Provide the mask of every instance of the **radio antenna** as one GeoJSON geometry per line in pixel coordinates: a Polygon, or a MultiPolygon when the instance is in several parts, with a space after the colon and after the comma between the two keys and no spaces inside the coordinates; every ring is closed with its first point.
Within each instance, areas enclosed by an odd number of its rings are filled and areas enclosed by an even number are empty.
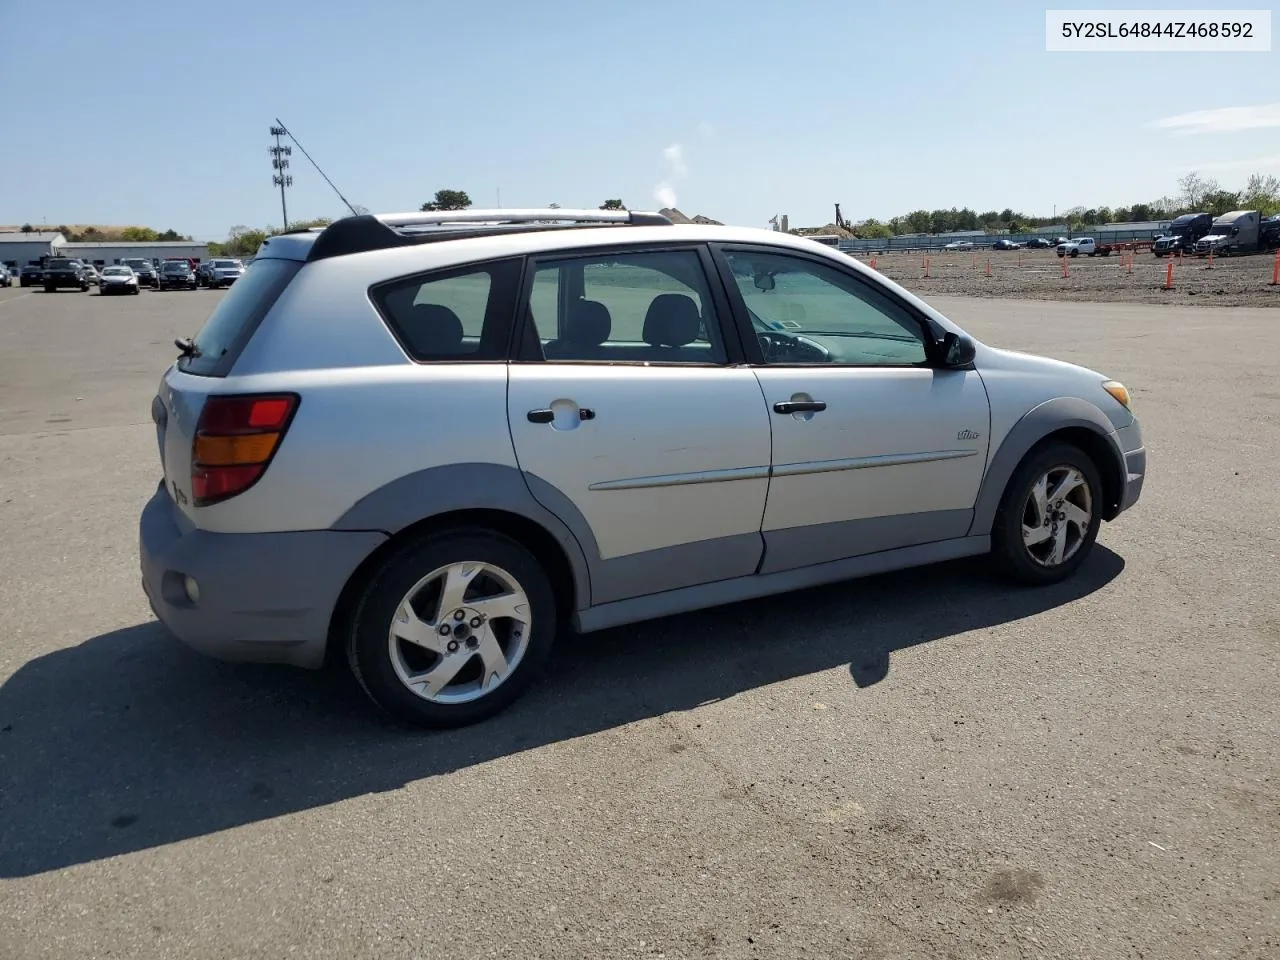
{"type": "Polygon", "coordinates": [[[342,202],[346,205],[353,215],[358,215],[362,212],[367,213],[367,209],[358,208],[350,203],[333,182],[325,173],[297,139],[295,135],[284,125],[280,119],[276,118],[276,124],[294,143],[322,177],[334,191],[342,202]]]}

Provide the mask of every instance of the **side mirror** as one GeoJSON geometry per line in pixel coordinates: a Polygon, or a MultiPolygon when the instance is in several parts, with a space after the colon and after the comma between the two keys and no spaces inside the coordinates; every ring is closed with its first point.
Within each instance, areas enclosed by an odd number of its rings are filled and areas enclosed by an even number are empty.
{"type": "Polygon", "coordinates": [[[772,291],[776,285],[775,278],[770,274],[762,272],[754,274],[753,281],[754,286],[764,292],[772,291]]]}
{"type": "Polygon", "coordinates": [[[972,339],[966,336],[961,336],[948,330],[940,342],[942,361],[943,365],[949,368],[957,368],[966,366],[974,361],[976,354],[976,346],[972,339]]]}

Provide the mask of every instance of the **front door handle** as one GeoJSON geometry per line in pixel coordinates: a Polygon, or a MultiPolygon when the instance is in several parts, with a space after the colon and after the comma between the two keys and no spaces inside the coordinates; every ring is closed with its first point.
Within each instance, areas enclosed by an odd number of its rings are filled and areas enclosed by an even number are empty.
{"type": "MultiPolygon", "coordinates": [[[[555,416],[554,411],[548,407],[527,411],[527,418],[529,422],[537,424],[548,424],[554,422],[555,416]]],[[[594,409],[582,407],[578,409],[578,416],[581,421],[592,420],[596,417],[594,409]]]]}
{"type": "Polygon", "coordinates": [[[773,406],[774,411],[779,414],[792,414],[806,412],[820,412],[825,410],[827,405],[824,401],[815,400],[797,401],[793,400],[776,402],[773,406]]]}

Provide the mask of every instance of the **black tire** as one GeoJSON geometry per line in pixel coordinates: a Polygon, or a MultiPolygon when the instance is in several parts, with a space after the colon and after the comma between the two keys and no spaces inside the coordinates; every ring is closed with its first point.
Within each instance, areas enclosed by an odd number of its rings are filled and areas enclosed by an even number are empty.
{"type": "Polygon", "coordinates": [[[548,575],[526,548],[504,536],[478,527],[447,531],[423,538],[390,555],[372,575],[367,588],[355,606],[346,633],[346,653],[351,670],[364,691],[381,710],[396,719],[412,725],[435,728],[457,727],[475,723],[498,713],[515,701],[538,675],[554,643],[557,630],[557,603],[548,575]],[[469,561],[491,564],[513,576],[529,600],[531,627],[525,652],[508,677],[489,692],[470,702],[448,704],[430,701],[412,692],[399,678],[392,661],[389,638],[392,621],[401,602],[419,580],[440,568],[469,561]]]}
{"type": "Polygon", "coordinates": [[[1033,451],[1024,459],[1009,481],[993,522],[991,555],[998,569],[1009,578],[1029,585],[1046,585],[1062,581],[1073,575],[1092,550],[1099,529],[1103,504],[1103,488],[1098,468],[1086,453],[1073,445],[1058,442],[1050,444],[1033,451]],[[1033,486],[1045,474],[1059,467],[1069,467],[1078,470],[1087,483],[1091,511],[1088,526],[1074,553],[1059,564],[1048,566],[1038,561],[1023,541],[1022,528],[1033,486]]]}
{"type": "Polygon", "coordinates": [[[138,295],[140,291],[140,289],[136,286],[131,289],[131,295],[138,295]]]}
{"type": "Polygon", "coordinates": [[[1070,252],[1070,256],[1074,258],[1079,256],[1079,249],[1074,249],[1070,252]]]}
{"type": "Polygon", "coordinates": [[[57,289],[56,286],[47,284],[44,287],[44,292],[49,293],[55,293],[57,289]]]}

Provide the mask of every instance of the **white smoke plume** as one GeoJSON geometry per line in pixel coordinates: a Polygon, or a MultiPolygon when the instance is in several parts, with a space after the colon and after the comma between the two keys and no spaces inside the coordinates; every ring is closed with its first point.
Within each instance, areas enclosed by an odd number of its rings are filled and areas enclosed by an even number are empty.
{"type": "Polygon", "coordinates": [[[655,186],[653,190],[653,198],[663,207],[675,207],[677,203],[677,196],[672,182],[688,176],[688,169],[684,161],[682,144],[675,143],[663,149],[663,158],[665,170],[665,176],[655,186]]]}

